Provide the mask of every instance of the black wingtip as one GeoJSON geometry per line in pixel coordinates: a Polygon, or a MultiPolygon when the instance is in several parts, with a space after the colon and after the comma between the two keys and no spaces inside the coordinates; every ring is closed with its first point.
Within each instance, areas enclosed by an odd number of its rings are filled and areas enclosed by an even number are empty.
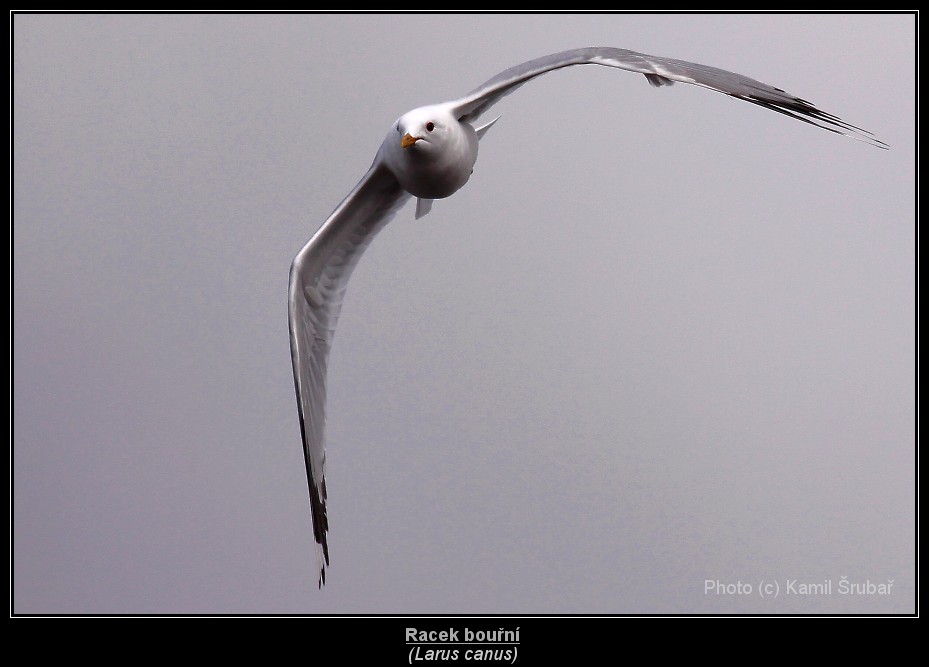
{"type": "Polygon", "coordinates": [[[320,567],[319,587],[325,584],[325,570],[330,564],[327,535],[328,529],[328,519],[326,507],[327,490],[323,479],[319,489],[311,482],[309,486],[309,494],[314,538],[322,555],[320,567]]]}
{"type": "Polygon", "coordinates": [[[806,123],[827,131],[854,139],[883,150],[889,150],[889,145],[876,137],[869,131],[846,122],[837,116],[821,110],[809,102],[798,97],[787,101],[778,101],[766,99],[753,95],[746,95],[732,94],[731,96],[746,101],[806,123]]]}

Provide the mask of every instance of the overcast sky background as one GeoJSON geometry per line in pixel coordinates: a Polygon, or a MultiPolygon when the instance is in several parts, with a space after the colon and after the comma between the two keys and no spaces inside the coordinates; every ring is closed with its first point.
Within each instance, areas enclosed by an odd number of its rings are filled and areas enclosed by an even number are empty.
{"type": "Polygon", "coordinates": [[[13,594],[17,613],[880,613],[914,611],[915,269],[914,20],[912,16],[230,16],[16,15],[14,19],[13,594]],[[458,97],[508,66],[551,52],[588,45],[618,46],[730,69],[786,89],[874,133],[893,147],[886,152],[690,85],[653,89],[641,76],[602,67],[572,67],[535,80],[501,102],[469,185],[417,222],[409,204],[374,242],[355,272],[340,320],[329,368],[328,459],[331,571],[319,592],[287,334],[287,279],[290,260],[366,170],[392,120],[413,107],[458,97]],[[894,581],[891,595],[786,595],[786,580],[814,583],[894,581]],[[706,581],[781,584],[779,598],[704,594],[706,581]]]}

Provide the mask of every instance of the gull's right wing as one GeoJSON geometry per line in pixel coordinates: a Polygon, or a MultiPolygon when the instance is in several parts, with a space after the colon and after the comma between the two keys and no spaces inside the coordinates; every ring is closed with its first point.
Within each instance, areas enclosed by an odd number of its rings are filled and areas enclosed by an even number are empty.
{"type": "Polygon", "coordinates": [[[319,569],[319,587],[325,582],[325,570],[329,563],[327,538],[328,524],[326,507],[325,458],[325,385],[328,356],[345,292],[351,273],[368,244],[410,197],[402,188],[378,156],[365,176],[334,211],[297,255],[291,266],[289,282],[289,329],[294,378],[307,476],[314,537],[317,543],[317,558],[319,569]]]}

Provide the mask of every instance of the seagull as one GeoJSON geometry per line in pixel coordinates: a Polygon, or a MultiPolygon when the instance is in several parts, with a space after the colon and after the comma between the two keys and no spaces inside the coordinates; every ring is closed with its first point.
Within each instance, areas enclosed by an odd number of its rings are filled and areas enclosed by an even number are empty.
{"type": "Polygon", "coordinates": [[[307,478],[313,532],[316,544],[319,589],[324,585],[329,564],[325,442],[324,438],[327,362],[349,277],[368,244],[411,197],[416,197],[416,220],[429,213],[434,200],[451,196],[468,182],[477,158],[479,142],[499,117],[480,125],[477,121],[495,104],[527,82],[550,71],[575,65],[596,64],[642,74],[654,88],[681,82],[704,87],[883,149],[889,147],[869,132],[852,125],[783,90],[742,75],[709,66],[612,47],[589,47],[553,53],[506,69],[466,95],[452,101],[420,107],[404,114],[390,127],[368,171],[294,258],[289,273],[289,332],[295,386],[307,478]]]}

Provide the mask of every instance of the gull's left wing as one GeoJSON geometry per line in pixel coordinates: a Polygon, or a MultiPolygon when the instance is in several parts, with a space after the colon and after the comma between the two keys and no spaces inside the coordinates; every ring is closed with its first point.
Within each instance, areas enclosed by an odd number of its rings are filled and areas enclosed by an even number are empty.
{"type": "Polygon", "coordinates": [[[651,85],[660,86],[681,82],[702,86],[789,116],[827,130],[865,142],[880,148],[887,148],[886,144],[875,138],[871,133],[847,123],[836,116],[822,111],[809,102],[777,88],[748,77],[717,68],[675,59],[652,56],[624,49],[605,47],[591,47],[565,51],[541,57],[507,69],[489,80],[464,97],[448,103],[460,120],[472,122],[502,98],[533,78],[557,69],[580,64],[594,64],[608,66],[643,74],[651,85]]]}

